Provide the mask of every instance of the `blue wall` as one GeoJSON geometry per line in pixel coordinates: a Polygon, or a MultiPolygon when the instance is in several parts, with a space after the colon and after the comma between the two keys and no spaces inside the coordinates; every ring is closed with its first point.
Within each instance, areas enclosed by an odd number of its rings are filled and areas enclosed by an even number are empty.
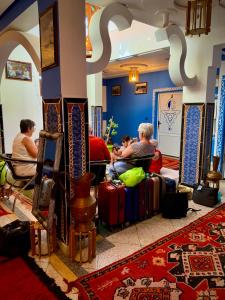
{"type": "Polygon", "coordinates": [[[118,134],[113,137],[113,143],[120,143],[121,137],[124,135],[128,135],[132,137],[138,137],[138,133],[137,130],[139,123],[146,122],[152,123],[152,105],[153,91],[154,89],[163,88],[173,87],[175,86],[170,79],[168,71],[162,71],[158,72],[141,74],[139,82],[147,82],[148,86],[148,90],[147,94],[135,95],[134,92],[134,84],[128,82],[128,77],[123,77],[104,80],[103,84],[107,86],[107,113],[103,115],[103,119],[108,120],[112,115],[115,122],[119,123],[118,134]],[[116,85],[121,85],[121,96],[111,96],[111,88],[116,85]]]}

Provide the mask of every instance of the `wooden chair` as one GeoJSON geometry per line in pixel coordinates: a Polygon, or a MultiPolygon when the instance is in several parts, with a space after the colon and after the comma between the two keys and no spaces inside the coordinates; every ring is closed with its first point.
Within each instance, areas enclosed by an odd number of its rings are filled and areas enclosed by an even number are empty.
{"type": "MultiPolygon", "coordinates": [[[[11,172],[12,182],[8,181],[6,175],[6,183],[10,185],[10,189],[11,191],[13,187],[17,189],[18,192],[21,192],[29,188],[32,188],[34,187],[33,183],[31,187],[31,183],[35,182],[34,181],[36,175],[32,176],[20,176],[16,174],[13,163],[17,163],[17,164],[21,163],[26,164],[37,164],[37,161],[29,160],[14,159],[11,154],[0,154],[0,158],[5,161],[9,171],[11,172]],[[22,186],[18,186],[18,183],[22,184],[22,186]]],[[[15,204],[18,197],[18,194],[16,194],[14,200],[12,210],[13,212],[15,208],[15,204]]]]}

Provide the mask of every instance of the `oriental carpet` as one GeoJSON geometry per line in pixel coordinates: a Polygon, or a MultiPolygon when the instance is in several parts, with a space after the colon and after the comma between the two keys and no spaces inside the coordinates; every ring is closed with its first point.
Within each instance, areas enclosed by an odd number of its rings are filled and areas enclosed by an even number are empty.
{"type": "Polygon", "coordinates": [[[0,204],[0,217],[8,214],[13,213],[7,208],[5,207],[7,206],[0,204]]]}
{"type": "Polygon", "coordinates": [[[81,277],[75,282],[75,286],[79,289],[80,299],[125,300],[141,300],[145,299],[174,300],[225,300],[225,203],[204,216],[184,227],[164,237],[129,256],[97,271],[81,277]]]}
{"type": "Polygon", "coordinates": [[[25,257],[7,258],[0,255],[0,299],[9,300],[15,299],[18,300],[32,299],[33,300],[44,300],[69,299],[61,290],[55,283],[53,279],[49,278],[44,272],[44,271],[37,266],[33,258],[29,257],[25,257]]]}
{"type": "Polygon", "coordinates": [[[174,169],[175,170],[179,170],[179,159],[177,158],[172,157],[163,155],[162,158],[162,166],[166,168],[174,169]]]}

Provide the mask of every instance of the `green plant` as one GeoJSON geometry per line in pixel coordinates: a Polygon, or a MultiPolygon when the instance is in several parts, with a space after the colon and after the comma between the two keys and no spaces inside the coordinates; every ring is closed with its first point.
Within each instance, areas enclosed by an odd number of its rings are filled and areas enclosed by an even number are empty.
{"type": "Polygon", "coordinates": [[[104,136],[104,138],[107,144],[110,141],[111,137],[117,135],[117,130],[116,130],[118,127],[118,123],[115,123],[113,120],[113,115],[108,121],[106,129],[104,136]]]}

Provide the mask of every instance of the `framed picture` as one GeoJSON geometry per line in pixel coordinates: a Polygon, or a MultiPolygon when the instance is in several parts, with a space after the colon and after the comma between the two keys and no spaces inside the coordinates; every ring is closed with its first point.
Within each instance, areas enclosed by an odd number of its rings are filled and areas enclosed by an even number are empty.
{"type": "Polygon", "coordinates": [[[6,64],[5,71],[6,69],[6,78],[8,79],[21,80],[28,81],[32,81],[32,65],[31,63],[16,61],[12,60],[8,60],[6,64]]]}
{"type": "Polygon", "coordinates": [[[147,94],[147,82],[139,82],[135,84],[135,94],[147,94]]]}
{"type": "Polygon", "coordinates": [[[114,85],[116,86],[112,86],[112,94],[111,92],[112,96],[120,96],[121,94],[121,86],[119,85],[114,85]]]}
{"type": "Polygon", "coordinates": [[[56,4],[52,6],[51,6],[45,11],[41,14],[39,22],[40,26],[40,36],[41,58],[41,64],[42,70],[45,70],[53,67],[57,65],[58,63],[58,47],[57,26],[57,9],[56,4]]]}

